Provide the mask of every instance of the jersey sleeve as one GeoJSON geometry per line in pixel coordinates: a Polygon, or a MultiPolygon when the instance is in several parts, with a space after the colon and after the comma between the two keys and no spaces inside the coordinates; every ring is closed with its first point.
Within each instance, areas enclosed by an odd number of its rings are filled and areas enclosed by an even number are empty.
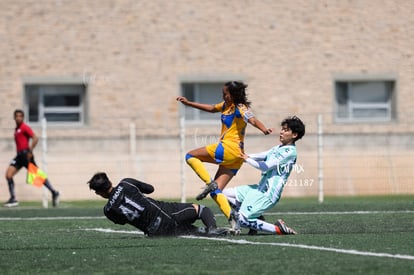
{"type": "Polygon", "coordinates": [[[25,136],[29,137],[30,138],[31,138],[35,135],[33,131],[27,124],[23,124],[22,130],[25,136]]]}
{"type": "Polygon", "coordinates": [[[261,152],[259,153],[249,154],[249,158],[250,158],[257,161],[264,160],[266,159],[266,157],[270,150],[266,150],[268,151],[261,152]]]}
{"type": "Polygon", "coordinates": [[[267,171],[271,169],[275,164],[269,161],[268,162],[264,161],[258,161],[251,158],[248,158],[246,161],[248,164],[257,169],[263,171],[267,171]]]}
{"type": "Polygon", "coordinates": [[[295,149],[289,146],[285,147],[279,147],[278,150],[273,150],[275,151],[271,153],[276,155],[275,156],[270,158],[267,160],[256,160],[252,158],[249,158],[245,161],[253,167],[262,171],[265,172],[269,170],[274,169],[278,166],[283,165],[290,162],[296,158],[296,154],[295,149]]]}
{"type": "Polygon", "coordinates": [[[132,178],[126,178],[121,181],[122,182],[126,182],[136,186],[141,192],[145,194],[149,194],[153,192],[154,191],[154,187],[151,185],[140,181],[132,178]]]}
{"type": "Polygon", "coordinates": [[[251,109],[247,107],[247,106],[243,104],[239,104],[237,107],[241,115],[246,123],[247,123],[249,119],[255,117],[255,116],[251,109]]]}
{"type": "Polygon", "coordinates": [[[225,108],[224,107],[225,102],[224,101],[219,103],[218,103],[215,105],[214,106],[215,110],[219,112],[223,112],[221,111],[225,108]]]}

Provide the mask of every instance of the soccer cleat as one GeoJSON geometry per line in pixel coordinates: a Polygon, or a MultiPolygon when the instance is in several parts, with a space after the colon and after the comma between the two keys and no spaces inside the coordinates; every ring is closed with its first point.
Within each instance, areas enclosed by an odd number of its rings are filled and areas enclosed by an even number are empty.
{"type": "Polygon", "coordinates": [[[7,202],[4,203],[4,207],[15,207],[19,205],[18,201],[14,198],[10,198],[7,202]]]}
{"type": "Polygon", "coordinates": [[[241,233],[240,220],[239,222],[238,212],[232,210],[230,214],[229,222],[231,227],[230,230],[230,234],[233,235],[240,235],[241,233]]]}
{"type": "Polygon", "coordinates": [[[60,195],[58,191],[54,191],[56,192],[53,192],[52,197],[52,203],[53,207],[57,207],[58,206],[60,201],[59,202],[59,197],[60,195]]]}
{"type": "Polygon", "coordinates": [[[215,237],[216,236],[226,236],[229,232],[230,231],[226,228],[210,228],[207,232],[207,236],[215,237]]]}
{"type": "Polygon", "coordinates": [[[209,193],[217,189],[218,187],[217,183],[214,181],[213,181],[205,187],[203,191],[198,195],[197,194],[196,200],[201,200],[205,198],[209,193]]]}
{"type": "Polygon", "coordinates": [[[275,224],[276,234],[279,235],[296,235],[297,233],[296,231],[291,228],[287,226],[283,220],[279,219],[275,224]]]}
{"type": "MultiPolygon", "coordinates": [[[[258,231],[257,233],[257,230],[250,228],[248,234],[249,235],[257,235],[258,231]]],[[[257,218],[260,220],[265,221],[265,219],[263,215],[262,215],[257,218]]]]}

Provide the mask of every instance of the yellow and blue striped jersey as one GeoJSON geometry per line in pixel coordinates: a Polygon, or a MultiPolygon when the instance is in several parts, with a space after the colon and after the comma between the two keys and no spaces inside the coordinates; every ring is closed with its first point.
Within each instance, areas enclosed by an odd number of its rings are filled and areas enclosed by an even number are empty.
{"type": "Polygon", "coordinates": [[[216,110],[222,113],[221,118],[222,125],[220,141],[224,141],[223,140],[237,143],[242,149],[243,147],[245,132],[245,127],[246,129],[248,119],[249,119],[255,116],[251,111],[246,105],[240,104],[236,105],[232,104],[227,107],[224,101],[223,102],[216,104],[215,107],[216,110]]]}

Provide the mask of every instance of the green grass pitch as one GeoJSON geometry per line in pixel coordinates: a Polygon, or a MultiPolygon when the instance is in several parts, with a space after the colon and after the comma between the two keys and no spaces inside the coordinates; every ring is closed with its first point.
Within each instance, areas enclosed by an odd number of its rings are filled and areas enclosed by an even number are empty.
{"type": "MultiPolygon", "coordinates": [[[[414,196],[405,196],[357,197],[332,197],[319,204],[315,198],[283,198],[273,211],[265,215],[266,220],[271,221],[281,218],[300,234],[293,236],[278,236],[263,234],[248,236],[245,228],[240,236],[232,236],[219,238],[181,237],[171,238],[147,238],[131,226],[115,225],[103,217],[102,208],[104,201],[62,202],[60,207],[55,209],[43,209],[39,202],[23,202],[18,208],[0,208],[0,274],[7,274],[273,274],[414,274],[414,196]]],[[[218,226],[227,226],[227,222],[211,199],[206,199],[202,202],[211,207],[217,214],[218,226]]]]}

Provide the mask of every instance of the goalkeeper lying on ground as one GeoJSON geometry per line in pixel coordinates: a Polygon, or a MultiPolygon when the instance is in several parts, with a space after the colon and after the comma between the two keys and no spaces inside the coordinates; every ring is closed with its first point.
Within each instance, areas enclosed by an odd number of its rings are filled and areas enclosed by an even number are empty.
{"type": "Polygon", "coordinates": [[[97,194],[109,200],[104,208],[104,213],[106,217],[116,224],[130,224],[142,231],[149,236],[171,236],[192,234],[212,236],[227,235],[227,229],[217,229],[216,222],[213,212],[208,208],[202,205],[187,203],[179,203],[158,201],[146,196],[142,193],[149,194],[155,190],[152,185],[130,178],[126,178],[120,181],[118,185],[114,187],[105,173],[101,172],[95,174],[88,183],[90,188],[97,194]],[[192,225],[197,219],[201,220],[207,228],[200,228],[192,225]]]}

